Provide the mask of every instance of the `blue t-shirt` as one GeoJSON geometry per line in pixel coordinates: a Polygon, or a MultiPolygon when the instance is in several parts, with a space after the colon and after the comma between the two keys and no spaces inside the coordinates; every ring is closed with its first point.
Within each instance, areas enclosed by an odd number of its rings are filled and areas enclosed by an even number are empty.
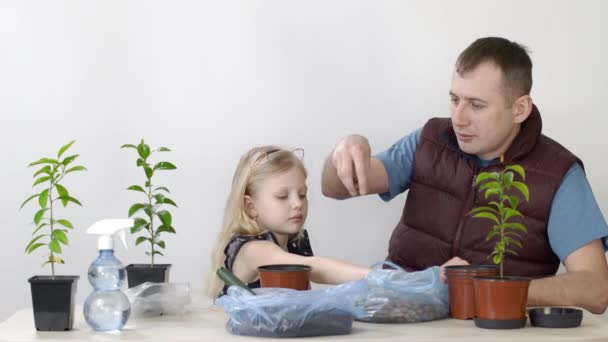
{"type": "MultiPolygon", "coordinates": [[[[608,227],[595,199],[593,193],[582,168],[577,163],[568,170],[553,199],[548,224],[548,234],[550,245],[554,252],[563,262],[571,253],[590,242],[597,239],[602,239],[605,250],[608,250],[608,227]]],[[[388,191],[378,195],[385,201],[389,201],[409,188],[412,174],[414,156],[421,134],[421,128],[400,139],[388,149],[374,156],[384,164],[388,177],[389,187],[388,191]]],[[[479,164],[483,167],[488,165],[492,162],[479,159],[479,164]]]]}

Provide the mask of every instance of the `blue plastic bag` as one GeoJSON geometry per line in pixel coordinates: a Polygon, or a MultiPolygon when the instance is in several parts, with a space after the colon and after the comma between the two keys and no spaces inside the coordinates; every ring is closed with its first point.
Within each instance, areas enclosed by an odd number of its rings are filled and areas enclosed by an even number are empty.
{"type": "Polygon", "coordinates": [[[363,315],[356,316],[356,320],[379,323],[414,323],[447,318],[449,314],[449,294],[447,285],[440,280],[439,273],[439,267],[432,267],[425,270],[409,273],[402,270],[379,269],[373,270],[365,277],[359,280],[343,284],[335,288],[335,292],[342,292],[353,300],[355,305],[364,310],[363,315]]]}
{"type": "Polygon", "coordinates": [[[333,288],[300,291],[278,288],[267,288],[255,289],[255,296],[241,288],[233,286],[228,289],[227,294],[216,300],[216,304],[222,307],[230,317],[226,326],[229,332],[237,335],[271,337],[296,337],[337,335],[350,334],[354,317],[364,315],[363,310],[354,306],[352,300],[347,299],[347,293],[341,290],[337,291],[333,288]]]}

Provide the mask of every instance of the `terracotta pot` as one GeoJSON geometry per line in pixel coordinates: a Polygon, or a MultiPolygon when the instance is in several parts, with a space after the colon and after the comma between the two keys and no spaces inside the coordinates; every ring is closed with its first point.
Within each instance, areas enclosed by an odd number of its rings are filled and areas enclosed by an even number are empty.
{"type": "Polygon", "coordinates": [[[519,328],[525,326],[526,320],[526,308],[530,278],[520,277],[474,277],[473,282],[475,294],[475,299],[476,325],[485,328],[519,328]]]}
{"type": "Polygon", "coordinates": [[[473,282],[473,277],[478,276],[496,276],[500,273],[498,266],[484,265],[467,265],[465,266],[447,266],[445,269],[449,287],[450,309],[450,317],[457,319],[473,319],[475,316],[475,306],[473,282]]]}
{"type": "Polygon", "coordinates": [[[310,277],[311,267],[304,265],[298,265],[280,264],[278,265],[266,265],[258,267],[260,279],[261,287],[270,287],[289,288],[297,290],[310,290],[310,277]]]}

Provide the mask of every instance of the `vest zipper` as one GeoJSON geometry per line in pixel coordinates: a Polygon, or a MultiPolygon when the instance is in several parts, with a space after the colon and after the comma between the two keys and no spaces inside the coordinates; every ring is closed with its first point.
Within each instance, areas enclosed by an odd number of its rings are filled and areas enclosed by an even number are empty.
{"type": "Polygon", "coordinates": [[[456,231],[452,245],[451,253],[451,257],[459,256],[457,254],[460,247],[462,235],[464,229],[464,225],[468,211],[472,206],[468,203],[474,204],[475,197],[476,191],[475,181],[477,176],[480,170],[475,165],[475,170],[473,174],[471,185],[469,189],[461,211],[460,218],[456,231]]]}

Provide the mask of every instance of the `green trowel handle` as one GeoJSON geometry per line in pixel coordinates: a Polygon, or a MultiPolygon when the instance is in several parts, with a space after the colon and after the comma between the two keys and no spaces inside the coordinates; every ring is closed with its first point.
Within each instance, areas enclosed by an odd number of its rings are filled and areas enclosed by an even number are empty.
{"type": "Polygon", "coordinates": [[[243,282],[225,267],[221,267],[217,269],[216,273],[218,276],[228,287],[233,286],[237,286],[241,287],[245,289],[252,294],[255,295],[255,293],[243,282]]]}

